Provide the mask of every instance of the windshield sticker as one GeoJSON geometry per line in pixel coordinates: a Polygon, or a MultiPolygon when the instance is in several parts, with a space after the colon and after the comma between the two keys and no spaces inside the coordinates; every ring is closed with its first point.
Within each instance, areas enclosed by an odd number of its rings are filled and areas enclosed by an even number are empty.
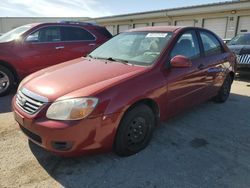
{"type": "Polygon", "coordinates": [[[167,33],[148,33],[146,36],[146,38],[164,38],[169,34],[167,33]]]}

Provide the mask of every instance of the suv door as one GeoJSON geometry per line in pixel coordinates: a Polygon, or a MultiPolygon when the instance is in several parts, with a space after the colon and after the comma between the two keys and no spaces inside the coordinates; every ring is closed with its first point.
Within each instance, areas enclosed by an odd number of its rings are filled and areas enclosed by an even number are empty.
{"type": "Polygon", "coordinates": [[[61,54],[64,47],[63,43],[61,40],[61,30],[59,26],[47,26],[38,29],[35,31],[27,35],[27,36],[24,40],[21,45],[21,48],[16,52],[19,56],[21,58],[22,64],[23,69],[26,70],[26,74],[29,74],[36,71],[46,67],[54,65],[62,62],[61,54]]]}
{"type": "Polygon", "coordinates": [[[206,73],[201,67],[202,62],[203,64],[203,59],[201,55],[201,49],[197,35],[195,30],[189,30],[180,35],[171,52],[169,59],[171,59],[178,55],[184,56],[188,58],[192,61],[192,66],[187,68],[177,68],[171,67],[167,75],[168,85],[168,97],[167,102],[168,100],[167,111],[170,116],[175,114],[189,107],[201,102],[205,97],[205,93],[206,85],[205,81],[206,77],[206,73]]]}
{"type": "Polygon", "coordinates": [[[207,76],[206,77],[206,81],[208,85],[208,89],[207,91],[208,95],[212,96],[216,95],[218,90],[221,86],[224,80],[226,70],[230,65],[228,60],[230,55],[227,51],[226,53],[219,40],[215,35],[208,31],[204,30],[199,30],[199,33],[202,45],[203,57],[204,55],[203,67],[206,71],[207,76]]]}
{"type": "Polygon", "coordinates": [[[65,43],[64,54],[65,61],[81,57],[88,55],[91,52],[97,47],[96,41],[96,37],[93,34],[86,30],[81,27],[73,26],[63,26],[62,29],[62,41],[66,42],[65,43]]]}

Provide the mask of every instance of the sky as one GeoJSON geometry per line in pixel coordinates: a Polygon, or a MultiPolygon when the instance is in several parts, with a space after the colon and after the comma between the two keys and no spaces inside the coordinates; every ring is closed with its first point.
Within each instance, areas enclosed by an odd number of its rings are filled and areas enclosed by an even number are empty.
{"type": "Polygon", "coordinates": [[[100,0],[0,0],[0,17],[93,17],[91,18],[99,17],[116,15],[139,12],[157,10],[163,9],[180,7],[203,4],[227,1],[225,0],[162,0],[100,0]]]}

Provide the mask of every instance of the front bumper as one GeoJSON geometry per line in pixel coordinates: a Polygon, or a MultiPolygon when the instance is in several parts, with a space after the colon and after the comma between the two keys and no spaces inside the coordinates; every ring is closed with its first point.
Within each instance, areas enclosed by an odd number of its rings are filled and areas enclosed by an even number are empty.
{"type": "Polygon", "coordinates": [[[30,140],[36,144],[56,154],[64,156],[74,156],[83,154],[87,154],[99,152],[104,152],[112,150],[113,144],[115,137],[116,131],[120,121],[122,114],[120,113],[102,116],[75,121],[60,121],[50,120],[45,117],[46,109],[44,109],[33,117],[31,117],[24,112],[16,105],[14,96],[12,103],[15,118],[19,125],[21,129],[30,140]]]}

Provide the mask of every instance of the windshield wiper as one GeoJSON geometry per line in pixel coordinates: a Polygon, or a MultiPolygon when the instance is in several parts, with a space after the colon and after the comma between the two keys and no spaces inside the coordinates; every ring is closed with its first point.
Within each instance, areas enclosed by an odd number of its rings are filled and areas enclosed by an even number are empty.
{"type": "Polygon", "coordinates": [[[89,55],[87,56],[93,59],[107,60],[110,61],[115,62],[119,62],[125,64],[131,64],[126,60],[124,60],[111,57],[106,58],[104,57],[95,57],[91,55],[89,55]]]}
{"type": "Polygon", "coordinates": [[[126,60],[119,59],[111,57],[107,58],[106,59],[106,60],[116,62],[120,62],[124,64],[128,64],[130,63],[126,60]]]}

